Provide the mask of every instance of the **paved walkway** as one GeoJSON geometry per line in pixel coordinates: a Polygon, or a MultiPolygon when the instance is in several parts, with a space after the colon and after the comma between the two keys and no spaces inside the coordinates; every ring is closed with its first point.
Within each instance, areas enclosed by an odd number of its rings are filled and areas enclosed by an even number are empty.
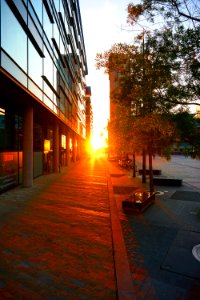
{"type": "MultiPolygon", "coordinates": [[[[112,163],[110,168],[111,172],[111,178],[115,194],[114,194],[122,227],[133,283],[134,295],[137,300],[176,300],[191,299],[195,300],[199,299],[200,291],[200,262],[192,254],[192,250],[196,245],[200,245],[200,178],[196,177],[195,185],[188,184],[186,181],[186,173],[182,167],[182,174],[178,168],[178,174],[184,176],[183,184],[181,187],[159,186],[155,186],[157,193],[155,203],[151,206],[142,214],[125,213],[122,209],[121,201],[127,198],[131,190],[136,191],[144,188],[148,190],[148,182],[146,186],[141,185],[141,178],[132,179],[131,172],[122,170],[118,171],[117,163],[112,163]]],[[[176,166],[170,162],[166,174],[162,164],[163,175],[176,174],[176,166]]]]}
{"type": "Polygon", "coordinates": [[[141,215],[125,214],[120,203],[132,192],[147,189],[147,185],[142,185],[139,178],[132,178],[131,173],[119,169],[116,163],[110,163],[100,157],[95,159],[87,159],[72,165],[60,174],[53,174],[37,178],[34,182],[34,187],[26,189],[19,187],[0,195],[0,226],[1,230],[0,249],[0,300],[14,299],[31,300],[68,300],[97,299],[110,300],[114,299],[125,300],[143,299],[152,300],[198,299],[200,292],[200,263],[192,257],[191,250],[193,246],[200,243],[200,209],[199,190],[186,186],[175,188],[157,187],[159,191],[155,203],[141,215]]]}
{"type": "Polygon", "coordinates": [[[0,247],[0,299],[4,300],[9,299],[37,300],[42,299],[54,300],[79,299],[116,299],[117,293],[113,255],[112,236],[107,176],[107,165],[100,160],[87,160],[78,163],[63,173],[58,175],[53,174],[45,177],[41,177],[35,180],[33,188],[28,189],[18,188],[0,195],[1,232],[0,247]]]}

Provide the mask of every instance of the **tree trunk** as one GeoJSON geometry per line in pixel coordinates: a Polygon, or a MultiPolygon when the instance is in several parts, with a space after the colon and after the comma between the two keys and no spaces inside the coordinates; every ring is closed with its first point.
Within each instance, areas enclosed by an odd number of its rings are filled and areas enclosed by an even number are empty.
{"type": "Polygon", "coordinates": [[[149,148],[149,186],[150,192],[154,192],[153,176],[153,169],[152,158],[152,154],[151,145],[149,148]]]}
{"type": "Polygon", "coordinates": [[[136,177],[136,171],[135,158],[135,153],[133,153],[133,172],[132,176],[135,177],[136,177]]]}
{"type": "Polygon", "coordinates": [[[144,149],[142,154],[143,158],[143,163],[142,178],[142,183],[146,183],[146,152],[144,149]]]}

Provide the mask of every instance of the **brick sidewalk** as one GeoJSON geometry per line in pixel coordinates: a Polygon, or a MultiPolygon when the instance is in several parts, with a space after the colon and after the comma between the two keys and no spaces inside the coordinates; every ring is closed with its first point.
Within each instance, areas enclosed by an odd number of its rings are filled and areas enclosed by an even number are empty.
{"type": "Polygon", "coordinates": [[[37,300],[42,299],[55,300],[78,299],[116,299],[117,293],[114,264],[108,188],[107,183],[107,168],[104,160],[87,160],[77,163],[70,170],[58,175],[54,174],[36,179],[33,188],[28,189],[18,188],[0,195],[1,225],[0,254],[0,299],[4,300],[9,299],[37,300]]]}

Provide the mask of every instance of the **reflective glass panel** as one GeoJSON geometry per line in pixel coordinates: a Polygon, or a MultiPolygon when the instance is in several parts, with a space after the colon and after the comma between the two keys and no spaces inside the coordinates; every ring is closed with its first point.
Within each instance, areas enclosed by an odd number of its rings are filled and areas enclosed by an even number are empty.
{"type": "MultiPolygon", "coordinates": [[[[45,75],[51,85],[54,86],[53,81],[53,62],[47,50],[45,48],[44,51],[45,58],[43,58],[44,70],[44,74],[42,75],[45,75]]],[[[44,92],[49,96],[52,101],[53,98],[53,93],[51,89],[49,88],[47,84],[45,84],[44,87],[44,92]]]]}
{"type": "Polygon", "coordinates": [[[49,39],[49,40],[51,44],[52,32],[53,27],[52,24],[50,22],[49,18],[46,11],[45,7],[43,5],[43,27],[48,39],[49,39]]]}
{"type": "Polygon", "coordinates": [[[42,1],[40,0],[31,0],[31,2],[38,17],[41,23],[42,23],[42,1]]]}
{"type": "Polygon", "coordinates": [[[41,79],[42,73],[42,59],[38,53],[35,48],[32,44],[30,40],[28,42],[28,74],[31,79],[41,88],[42,88],[42,77],[41,79]]]}
{"type": "Polygon", "coordinates": [[[3,68],[15,78],[22,84],[26,87],[27,87],[27,76],[6,54],[2,51],[1,56],[1,64],[3,68]]]}
{"type": "Polygon", "coordinates": [[[6,0],[2,0],[1,3],[1,46],[26,73],[27,71],[27,37],[24,31],[19,23],[15,17],[5,1],[6,0]]]}

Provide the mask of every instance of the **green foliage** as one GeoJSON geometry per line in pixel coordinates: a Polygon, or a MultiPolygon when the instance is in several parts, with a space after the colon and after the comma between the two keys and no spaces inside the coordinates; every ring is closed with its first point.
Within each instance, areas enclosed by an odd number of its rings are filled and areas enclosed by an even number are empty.
{"type": "Polygon", "coordinates": [[[194,158],[200,159],[200,119],[198,119],[194,118],[194,115],[186,111],[181,111],[177,113],[172,115],[172,120],[175,122],[177,130],[178,135],[180,142],[185,142],[190,144],[192,148],[188,149],[186,149],[185,154],[190,156],[194,158]]]}
{"type": "Polygon", "coordinates": [[[137,148],[144,149],[147,151],[151,148],[151,154],[158,154],[162,156],[169,157],[170,149],[171,145],[173,144],[175,140],[177,135],[176,133],[176,129],[173,122],[170,121],[166,116],[152,113],[142,117],[138,117],[133,124],[132,128],[133,138],[137,143],[137,148]]]}
{"type": "Polygon", "coordinates": [[[123,102],[134,105],[139,114],[155,111],[160,113],[168,111],[178,104],[186,105],[193,104],[199,99],[200,83],[200,64],[199,59],[200,39],[195,38],[200,35],[200,27],[193,29],[185,29],[181,26],[174,32],[169,27],[161,31],[155,31],[151,36],[147,34],[142,41],[138,40],[139,45],[116,44],[108,51],[103,54],[98,54],[96,58],[98,68],[104,67],[107,73],[111,73],[117,70],[120,75],[118,79],[118,86],[112,97],[117,101],[123,98],[123,102]]]}
{"type": "MultiPolygon", "coordinates": [[[[200,95],[200,58],[199,54],[200,44],[200,26],[198,25],[193,28],[186,28],[180,24],[178,18],[175,29],[170,26],[166,26],[159,30],[153,31],[151,34],[145,31],[137,37],[134,44],[130,45],[123,43],[113,45],[110,50],[96,55],[96,64],[97,68],[104,68],[106,73],[112,76],[117,72],[118,76],[115,80],[115,84],[116,88],[112,91],[111,99],[115,104],[117,108],[116,118],[110,124],[109,139],[115,147],[123,151],[129,149],[136,151],[143,149],[147,150],[151,144],[154,154],[157,153],[169,157],[170,147],[176,136],[176,130],[163,118],[175,109],[177,105],[186,106],[197,103],[200,95]]],[[[143,0],[141,4],[137,5],[129,4],[128,9],[128,18],[135,22],[143,15],[147,13],[154,17],[153,13],[155,9],[163,13],[168,21],[174,14],[175,9],[177,13],[177,7],[172,5],[176,1],[153,1],[143,0]],[[165,12],[166,4],[168,8],[165,12]]],[[[193,146],[193,153],[198,153],[199,143],[196,134],[190,136],[190,142],[193,146]]],[[[175,118],[180,138],[183,138],[180,131],[181,126],[190,126],[188,121],[179,127],[179,123],[175,118]]],[[[189,132],[186,137],[189,138],[189,132]]]]}

